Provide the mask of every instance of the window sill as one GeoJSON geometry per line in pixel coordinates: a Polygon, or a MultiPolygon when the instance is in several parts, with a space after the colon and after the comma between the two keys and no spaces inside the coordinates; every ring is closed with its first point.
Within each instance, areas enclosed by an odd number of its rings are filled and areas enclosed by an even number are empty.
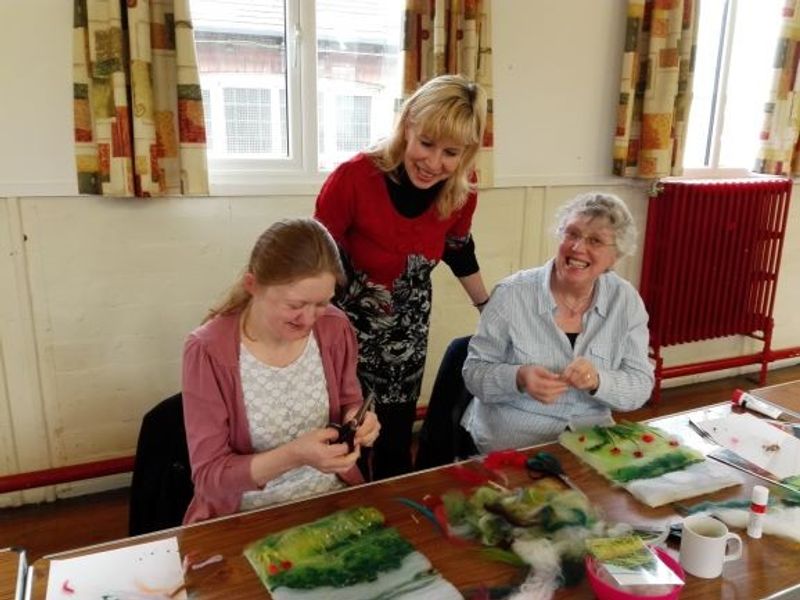
{"type": "Polygon", "coordinates": [[[666,181],[695,180],[741,179],[770,179],[779,178],[779,176],[758,173],[742,168],[701,168],[691,169],[685,168],[682,175],[673,177],[663,178],[666,181]]]}
{"type": "Polygon", "coordinates": [[[307,174],[303,173],[236,171],[210,172],[210,187],[211,195],[218,196],[248,196],[271,195],[300,196],[317,195],[328,173],[307,174]]]}

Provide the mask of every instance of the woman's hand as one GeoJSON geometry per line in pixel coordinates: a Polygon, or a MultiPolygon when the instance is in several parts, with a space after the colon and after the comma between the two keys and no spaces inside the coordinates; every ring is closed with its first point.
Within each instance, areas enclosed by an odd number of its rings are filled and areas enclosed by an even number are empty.
{"type": "Polygon", "coordinates": [[[357,446],[371,447],[374,443],[378,436],[381,426],[375,413],[370,411],[365,414],[366,415],[362,424],[356,431],[354,441],[357,446]]]}
{"type": "Polygon", "coordinates": [[[569,364],[562,374],[563,380],[572,387],[581,390],[593,391],[599,387],[599,375],[594,365],[587,359],[583,357],[579,357],[569,364]]]}
{"type": "Polygon", "coordinates": [[[360,455],[358,446],[350,453],[347,443],[334,443],[338,436],[338,432],[332,428],[323,429],[315,429],[305,433],[287,444],[291,446],[291,450],[300,464],[311,466],[324,473],[343,473],[350,469],[356,462],[360,455]]]}
{"type": "Polygon", "coordinates": [[[567,389],[567,385],[561,376],[546,369],[544,367],[532,365],[523,365],[517,370],[516,381],[517,387],[521,392],[525,392],[533,398],[545,404],[553,404],[567,389]]]}

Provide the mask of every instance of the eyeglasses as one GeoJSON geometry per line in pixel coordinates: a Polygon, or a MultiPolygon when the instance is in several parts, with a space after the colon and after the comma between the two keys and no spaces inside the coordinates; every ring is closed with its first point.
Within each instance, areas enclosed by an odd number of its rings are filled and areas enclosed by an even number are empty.
{"type": "Polygon", "coordinates": [[[584,235],[579,231],[571,229],[565,229],[560,232],[561,240],[572,246],[574,246],[580,242],[583,242],[587,248],[594,249],[599,249],[605,247],[615,246],[615,242],[607,242],[603,240],[595,235],[584,235]]]}

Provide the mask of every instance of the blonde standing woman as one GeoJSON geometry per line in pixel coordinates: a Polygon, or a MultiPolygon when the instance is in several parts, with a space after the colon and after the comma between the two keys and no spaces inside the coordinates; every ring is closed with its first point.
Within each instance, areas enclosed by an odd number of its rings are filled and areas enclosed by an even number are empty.
{"type": "Polygon", "coordinates": [[[431,270],[442,260],[446,262],[475,306],[481,308],[488,298],[476,258],[470,227],[477,200],[473,169],[485,128],[487,109],[486,94],[477,84],[460,76],[446,75],[428,81],[406,101],[391,137],[339,166],[326,180],[316,202],[315,216],[325,224],[341,248],[349,283],[335,301],[349,316],[357,332],[360,350],[358,375],[364,389],[374,392],[382,431],[374,449],[373,474],[378,479],[411,471],[411,437],[426,356],[432,295],[431,270]]]}

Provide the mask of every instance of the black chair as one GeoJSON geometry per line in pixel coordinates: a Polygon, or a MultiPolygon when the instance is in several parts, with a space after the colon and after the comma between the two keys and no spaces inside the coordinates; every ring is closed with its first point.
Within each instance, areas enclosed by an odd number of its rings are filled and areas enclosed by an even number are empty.
{"type": "Polygon", "coordinates": [[[463,381],[462,370],[471,336],[455,338],[446,350],[436,376],[426,414],[419,436],[419,443],[414,467],[419,470],[452,463],[457,458],[464,458],[478,453],[469,433],[460,426],[462,416],[472,398],[463,381]]]}
{"type": "Polygon", "coordinates": [[[181,393],[177,393],[159,403],[144,416],[139,434],[130,493],[129,514],[129,535],[137,535],[180,525],[194,493],[183,416],[181,393]]]}

